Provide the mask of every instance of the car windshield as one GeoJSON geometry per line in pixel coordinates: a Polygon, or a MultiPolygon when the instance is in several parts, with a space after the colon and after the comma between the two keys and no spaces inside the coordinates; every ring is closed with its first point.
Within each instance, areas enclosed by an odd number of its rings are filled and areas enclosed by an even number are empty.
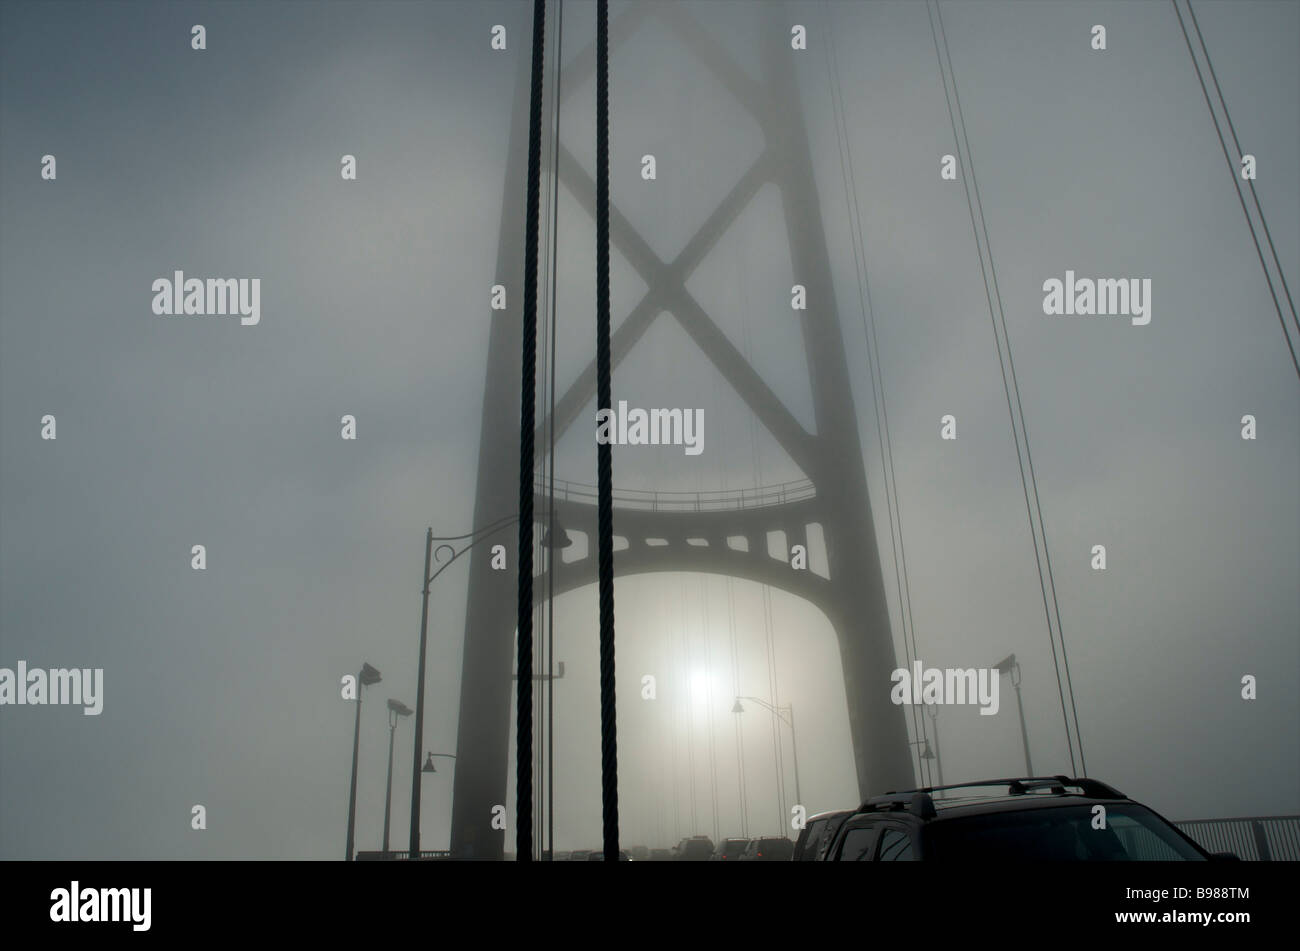
{"type": "Polygon", "coordinates": [[[793,843],[784,838],[773,838],[771,839],[762,839],[758,846],[758,851],[766,858],[790,858],[793,853],[793,843]]]}
{"type": "Polygon", "coordinates": [[[1204,861],[1205,856],[1180,836],[1178,832],[1145,807],[1134,804],[1105,805],[1105,828],[1095,828],[1094,805],[1076,805],[996,812],[934,821],[925,828],[926,857],[938,861],[1066,861],[1089,860],[1114,861],[1204,861]]]}

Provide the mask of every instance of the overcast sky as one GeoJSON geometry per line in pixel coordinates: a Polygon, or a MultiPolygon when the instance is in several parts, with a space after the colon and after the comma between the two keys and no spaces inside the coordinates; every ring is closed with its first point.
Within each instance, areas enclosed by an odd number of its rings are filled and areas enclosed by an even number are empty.
{"type": "MultiPolygon", "coordinates": [[[[492,284],[500,241],[523,241],[523,216],[499,234],[514,82],[530,36],[531,3],[366,1],[329,3],[5,3],[0,11],[0,666],[104,668],[104,713],[49,706],[0,708],[0,856],[7,858],[342,858],[354,713],[338,684],[365,659],[385,675],[363,702],[357,848],[380,848],[389,696],[413,706],[424,531],[455,536],[472,528],[492,284]],[[151,283],[180,269],[189,277],[261,278],[261,322],[153,315],[151,283]],[[488,48],[493,24],[507,26],[507,50],[488,48]],[[190,830],[192,805],[207,807],[208,830],[190,830]],[[192,24],[207,26],[207,50],[190,49],[192,24]],[[343,414],[357,417],[357,441],[339,438],[343,414]],[[341,180],[342,155],[357,156],[357,181],[341,180]],[[207,546],[207,570],[190,569],[192,545],[207,546]],[[57,156],[57,180],[41,180],[42,155],[57,156]],[[40,439],[43,415],[57,416],[57,440],[40,439]]],[[[1300,813],[1300,419],[1295,371],[1171,4],[970,1],[942,6],[1024,406],[1089,772],[1175,819],[1300,813]],[[1043,316],[1041,283],[1069,269],[1081,276],[1152,279],[1151,324],[1043,316]],[[1089,29],[1105,23],[1109,49],[1091,51],[1089,29]],[[1239,698],[1244,674],[1259,676],[1258,700],[1239,698]],[[1090,570],[1092,545],[1107,546],[1107,571],[1090,570]],[[1257,417],[1258,439],[1240,439],[1242,415],[1257,417]]],[[[763,31],[809,30],[796,64],[897,644],[903,644],[872,381],[825,55],[834,36],[886,400],[917,645],[927,667],[986,666],[1017,653],[1035,772],[1069,772],[1058,690],[998,359],[963,184],[939,179],[939,156],[956,151],[925,3],[685,4],[745,71],[760,77],[763,31]],[[943,415],[957,416],[958,440],[939,440],[943,415]]],[[[858,797],[835,631],[816,606],[772,592],[777,698],[770,698],[764,597],[755,583],[664,573],[617,581],[622,842],[655,846],[742,829],[733,694],[762,695],[798,711],[800,784],[809,812],[855,804],[858,797]],[[644,673],[658,676],[659,699],[639,699],[644,673]]],[[[611,199],[661,258],[673,258],[763,148],[761,127],[654,16],[612,54],[611,199]],[[657,180],[640,178],[645,153],[656,155],[657,180]]],[[[619,488],[699,492],[802,479],[802,473],[666,313],[614,374],[614,396],[635,406],[703,408],[706,451],[620,446],[613,458],[619,488]]],[[[1195,6],[1238,136],[1258,160],[1257,192],[1293,297],[1300,284],[1299,4],[1200,0],[1195,6]]],[[[686,285],[803,425],[813,428],[812,385],[788,298],[794,278],[777,191],[765,186],[686,285]]],[[[586,588],[557,599],[556,848],[600,843],[596,593],[586,588]]],[[[560,189],[556,372],[562,391],[594,355],[594,226],[571,194],[560,189]]],[[[431,608],[425,748],[455,753],[467,571],[459,564],[437,581],[431,608]]],[[[949,783],[1024,770],[1014,695],[1004,688],[998,717],[947,707],[938,716],[944,777],[949,783]]],[[[752,705],[743,717],[748,831],[772,833],[794,794],[788,731],[782,737],[788,794],[778,797],[770,717],[752,705]]],[[[594,83],[566,85],[559,136],[586,169],[594,168],[594,83]]],[[[557,477],[594,484],[593,402],[557,445],[557,477]]],[[[425,780],[424,846],[448,841],[451,765],[425,780]]],[[[411,723],[398,725],[393,827],[404,849],[409,803],[411,723]]],[[[563,16],[566,63],[594,37],[594,3],[568,0],[563,16]]],[[[646,285],[616,252],[612,262],[615,324],[639,301],[646,285]]]]}

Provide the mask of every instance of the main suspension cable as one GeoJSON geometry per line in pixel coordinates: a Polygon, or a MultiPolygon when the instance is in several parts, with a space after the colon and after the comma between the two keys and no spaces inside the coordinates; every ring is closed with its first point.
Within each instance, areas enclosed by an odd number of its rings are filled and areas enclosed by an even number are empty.
{"type": "Polygon", "coordinates": [[[536,394],[537,330],[538,232],[540,185],[541,126],[545,29],[545,0],[534,0],[526,219],[520,439],[517,633],[516,762],[516,861],[532,861],[533,839],[533,586],[534,429],[536,394]]]}
{"type": "MultiPolygon", "coordinates": [[[[615,678],[615,632],[612,513],[612,445],[605,440],[597,445],[598,477],[598,519],[602,797],[602,818],[605,862],[618,861],[618,797],[615,678]]],[[[608,0],[599,0],[597,11],[597,196],[597,406],[608,409],[611,405],[609,215],[609,78],[608,55],[608,0]]]]}

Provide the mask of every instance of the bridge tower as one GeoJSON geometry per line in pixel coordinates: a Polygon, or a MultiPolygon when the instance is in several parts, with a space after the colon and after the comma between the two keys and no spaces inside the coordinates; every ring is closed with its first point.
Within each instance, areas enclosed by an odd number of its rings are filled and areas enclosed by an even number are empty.
{"type": "MultiPolygon", "coordinates": [[[[611,24],[610,56],[647,17],[658,17],[758,122],[766,143],[760,155],[672,261],[660,259],[611,200],[611,244],[637,271],[649,289],[611,337],[614,371],[656,318],[675,319],[809,479],[803,485],[750,493],[734,505],[643,503],[616,491],[614,531],[628,546],[615,554],[616,576],[659,571],[711,572],[767,584],[806,599],[824,611],[838,638],[860,794],[908,787],[914,781],[903,708],[889,702],[890,672],[897,666],[856,418],[807,133],[791,61],[790,20],[780,17],[780,6],[754,5],[769,16],[762,78],[750,77],[680,4],[636,4],[611,24]],[[814,404],[815,433],[807,432],[685,287],[689,276],[765,183],[778,188],[796,281],[806,286],[809,305],[799,318],[814,404]],[[783,530],[788,544],[807,544],[808,525],[821,525],[830,578],[791,569],[788,561],[768,555],[767,533],[783,530]]],[[[450,847],[456,857],[501,858],[505,838],[491,827],[491,807],[506,800],[516,602],[513,573],[491,571],[487,552],[475,550],[470,567],[450,847]]],[[[514,426],[520,403],[521,317],[516,306],[492,313],[474,520],[476,527],[517,511],[518,439],[514,426]]],[[[521,56],[512,117],[512,146],[507,166],[497,273],[500,279],[522,287],[524,237],[510,230],[524,201],[528,105],[527,56],[521,56]]],[[[556,437],[577,420],[597,387],[594,359],[555,404],[556,437]]],[[[588,214],[595,215],[595,182],[561,145],[557,173],[588,214]]],[[[556,594],[597,581],[594,543],[584,558],[554,564],[556,594]]],[[[556,497],[557,519],[568,527],[596,525],[595,499],[567,489],[556,497]]],[[[573,90],[595,69],[594,45],[571,60],[564,81],[573,90]]],[[[533,586],[540,598],[549,583],[543,572],[533,586]]],[[[543,519],[548,501],[539,494],[534,511],[543,519]]],[[[545,419],[536,432],[539,446],[546,431],[545,419]]]]}

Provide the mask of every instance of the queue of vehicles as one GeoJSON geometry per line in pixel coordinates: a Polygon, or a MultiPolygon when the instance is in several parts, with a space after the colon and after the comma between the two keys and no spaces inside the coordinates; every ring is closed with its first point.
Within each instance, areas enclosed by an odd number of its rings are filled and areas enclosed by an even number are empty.
{"type": "MultiPolygon", "coordinates": [[[[1099,780],[1051,776],[998,779],[914,789],[871,797],[856,807],[819,813],[808,818],[795,842],[785,836],[727,837],[716,843],[703,834],[684,838],[671,850],[636,847],[620,854],[620,860],[651,861],[1029,861],[1181,861],[1236,860],[1238,856],[1227,852],[1210,853],[1158,813],[1099,780]]],[[[603,851],[580,850],[567,854],[570,860],[603,860],[603,851]]]]}

